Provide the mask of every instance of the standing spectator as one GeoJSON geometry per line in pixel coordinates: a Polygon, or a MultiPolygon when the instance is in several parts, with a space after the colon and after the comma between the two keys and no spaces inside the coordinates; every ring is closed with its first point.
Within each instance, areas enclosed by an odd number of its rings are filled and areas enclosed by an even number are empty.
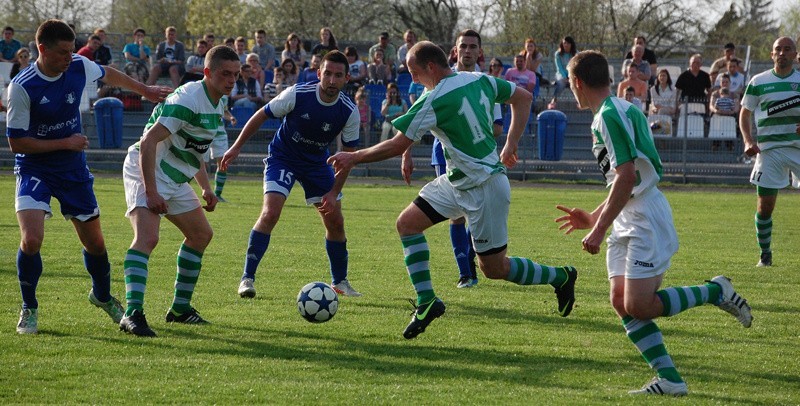
{"type": "Polygon", "coordinates": [[[181,82],[184,83],[195,81],[202,80],[204,76],[205,61],[205,57],[208,50],[208,41],[201,39],[197,41],[195,48],[196,53],[188,57],[185,69],[186,71],[181,82]]]}
{"type": "Polygon", "coordinates": [[[255,78],[259,85],[259,88],[263,88],[265,85],[265,77],[264,72],[261,68],[260,59],[259,55],[255,53],[248,53],[246,60],[247,64],[251,66],[251,74],[253,78],[255,78]]]}
{"type": "Polygon", "coordinates": [[[628,66],[634,66],[637,68],[636,75],[639,79],[647,83],[653,75],[651,73],[651,64],[643,58],[645,48],[640,45],[635,45],[631,48],[632,58],[623,60],[622,71],[624,76],[628,77],[629,73],[628,66]]]}
{"type": "Polygon", "coordinates": [[[155,63],[153,64],[148,81],[149,84],[154,84],[162,74],[168,74],[172,82],[173,87],[177,88],[185,71],[184,63],[186,62],[185,49],[184,44],[176,39],[177,35],[177,31],[175,27],[170,26],[165,29],[165,40],[158,44],[155,63]]]}
{"type": "Polygon", "coordinates": [[[709,73],[712,83],[716,83],[716,79],[720,71],[725,69],[731,59],[735,57],[735,45],[732,43],[726,43],[723,49],[723,56],[715,60],[712,64],[709,70],[709,73]]]}
{"type": "Polygon", "coordinates": [[[384,50],[379,48],[372,55],[372,60],[368,67],[369,82],[375,84],[388,84],[392,79],[391,68],[385,63],[384,56],[384,50]]]}
{"type": "Polygon", "coordinates": [[[100,40],[100,44],[99,48],[95,51],[94,60],[97,63],[104,66],[111,65],[113,64],[113,53],[110,47],[106,43],[106,32],[101,28],[97,28],[92,35],[96,35],[100,40]]]}
{"type": "Polygon", "coordinates": [[[701,70],[702,58],[701,54],[693,54],[689,60],[690,65],[688,69],[680,74],[676,82],[675,87],[679,90],[678,99],[682,101],[694,102],[708,104],[708,95],[711,88],[711,82],[709,74],[701,70]]]}
{"type": "MultiPolygon", "coordinates": [[[[740,72],[741,59],[734,57],[728,61],[727,72],[730,83],[730,92],[740,96],[744,92],[745,84],[745,75],[740,72]]],[[[714,87],[720,87],[720,78],[722,76],[718,74],[714,87]]]]}
{"type": "MultiPolygon", "coordinates": [[[[17,332],[21,334],[34,334],[38,332],[38,305],[36,291],[43,267],[40,251],[45,233],[45,220],[54,214],[50,201],[54,196],[60,203],[61,213],[74,227],[83,248],[83,261],[92,279],[92,289],[88,296],[89,302],[105,311],[115,323],[119,323],[123,313],[120,302],[111,295],[111,271],[101,226],[100,211],[93,189],[93,177],[87,165],[85,150],[89,145],[89,139],[82,134],[80,100],[86,83],[102,78],[111,85],[133,90],[154,102],[162,101],[169,92],[167,88],[147,87],[111,67],[102,67],[74,53],[75,32],[62,20],[49,19],[42,23],[37,29],[35,37],[39,52],[36,71],[31,69],[16,77],[8,86],[8,110],[6,134],[10,149],[15,155],[16,192],[15,205],[21,236],[17,258],[17,273],[23,302],[17,332]]],[[[63,262],[63,257],[53,260],[63,262]]]]}
{"type": "Polygon", "coordinates": [[[290,33],[287,38],[284,48],[281,54],[282,65],[286,59],[292,59],[297,67],[301,67],[305,66],[306,58],[306,52],[303,48],[300,38],[296,33],[290,33]]]}
{"type": "Polygon", "coordinates": [[[628,87],[632,87],[634,90],[634,96],[642,100],[646,100],[648,88],[647,83],[641,79],[637,74],[639,70],[634,64],[628,65],[627,78],[618,84],[617,97],[621,98],[625,98],[625,92],[628,87]]]}
{"type": "Polygon", "coordinates": [[[554,59],[556,67],[555,87],[553,97],[548,105],[548,109],[555,109],[557,105],[557,99],[559,95],[565,88],[569,88],[568,76],[566,68],[569,61],[577,52],[577,47],[574,39],[570,36],[565,36],[559,45],[559,50],[555,52],[554,59]]]}
{"type": "Polygon", "coordinates": [[[771,247],[773,224],[772,217],[779,190],[788,186],[791,172],[796,180],[800,172],[800,137],[797,132],[800,122],[800,107],[792,103],[797,97],[796,83],[800,83],[800,72],[792,68],[798,53],[794,41],[788,37],[780,37],[773,43],[771,56],[774,63],[773,69],[754,76],[746,87],[739,117],[739,125],[744,143],[745,155],[756,158],[750,179],[757,188],[757,207],[755,215],[755,230],[760,249],[760,259],[757,266],[772,266],[773,262],[771,247]],[[757,137],[752,136],[752,125],[756,125],[757,137]]]}
{"type": "Polygon", "coordinates": [[[369,144],[369,127],[371,115],[371,110],[368,101],[368,96],[364,87],[360,87],[355,94],[355,100],[359,112],[361,137],[365,140],[365,144],[369,144]]]}
{"type": "Polygon", "coordinates": [[[240,59],[241,64],[244,65],[247,63],[246,60],[248,53],[248,51],[246,47],[247,43],[246,39],[242,36],[240,36],[235,39],[234,48],[236,52],[240,59]]]}
{"type": "Polygon", "coordinates": [[[285,83],[285,76],[284,72],[282,68],[278,67],[279,68],[274,68],[273,75],[273,81],[266,84],[262,93],[264,99],[267,103],[280,94],[284,90],[288,87],[285,83]]]}
{"type": "Polygon", "coordinates": [[[26,68],[31,64],[30,60],[31,56],[29,49],[24,46],[17,51],[16,55],[17,61],[13,65],[10,72],[10,78],[12,79],[20,72],[26,68]]]}
{"type": "Polygon", "coordinates": [[[137,336],[154,337],[156,333],[148,326],[143,309],[149,258],[159,241],[159,227],[163,216],[177,227],[184,237],[177,254],[177,269],[173,301],[165,317],[166,323],[207,324],[190,302],[202,267],[202,257],[213,236],[213,231],[203,211],[213,211],[219,201],[210,185],[204,162],[207,150],[217,134],[226,109],[220,99],[233,87],[240,64],[234,51],[220,45],[208,51],[204,80],[188,83],[176,91],[154,110],[140,141],[130,147],[124,165],[123,174],[127,205],[126,216],[130,219],[134,237],[123,261],[126,289],[127,309],[120,325],[121,330],[137,336]],[[202,191],[203,206],[189,183],[193,178],[202,191]]]}
{"type": "Polygon", "coordinates": [[[274,68],[276,54],[274,46],[267,42],[265,30],[260,29],[255,32],[255,44],[250,52],[257,54],[262,72],[262,82],[263,80],[263,75],[264,71],[271,70],[274,68]]]}
{"type": "MultiPolygon", "coordinates": [[[[492,58],[489,65],[489,69],[487,73],[488,75],[493,76],[499,78],[503,78],[503,72],[504,66],[501,60],[497,58],[492,58]]],[[[538,80],[538,75],[537,78],[538,80]]]]}
{"type": "Polygon", "coordinates": [[[676,111],[677,101],[677,93],[673,86],[673,82],[667,69],[662,69],[658,72],[657,79],[657,83],[649,89],[651,103],[650,108],[651,114],[665,115],[673,117],[676,111]]]}
{"type": "Polygon", "coordinates": [[[537,85],[535,72],[527,69],[526,55],[522,53],[515,55],[514,59],[515,67],[507,70],[504,77],[505,80],[512,82],[525,89],[535,96],[537,92],[535,92],[537,85]]]}
{"type": "Polygon", "coordinates": [[[91,61],[95,61],[95,55],[97,51],[101,46],[101,40],[99,36],[94,34],[90,36],[85,46],[78,50],[77,53],[78,54],[85,57],[91,61]]]}
{"type": "Polygon", "coordinates": [[[315,55],[324,56],[328,52],[334,50],[338,50],[338,45],[336,40],[330,28],[324,27],[320,29],[319,35],[320,37],[320,42],[313,47],[311,52],[312,56],[315,55]]]}
{"type": "MultiPolygon", "coordinates": [[[[644,53],[642,58],[649,63],[650,67],[651,77],[643,80],[648,82],[652,86],[655,82],[657,70],[657,58],[655,52],[648,48],[647,49],[647,45],[646,40],[644,36],[638,36],[634,38],[634,46],[642,46],[644,49],[644,53]]],[[[625,59],[633,59],[633,54],[631,50],[626,53],[625,59]]]]}
{"type": "Polygon", "coordinates": [[[357,87],[362,86],[368,77],[367,66],[359,57],[357,50],[353,47],[346,47],[344,53],[348,60],[350,73],[349,85],[352,87],[357,87]]]}
{"type": "Polygon", "coordinates": [[[299,72],[298,66],[293,59],[285,59],[281,64],[281,68],[284,74],[285,79],[285,84],[287,87],[295,84],[298,82],[299,72]]]}
{"type": "Polygon", "coordinates": [[[21,42],[13,38],[15,33],[14,29],[10,26],[6,26],[3,31],[3,39],[0,43],[0,62],[16,62],[16,53],[22,46],[21,42]]]}
{"type": "Polygon", "coordinates": [[[215,36],[212,32],[208,32],[204,35],[203,39],[206,41],[207,45],[207,50],[209,50],[215,46],[215,36]]]}
{"type": "MultiPolygon", "coordinates": [[[[236,50],[235,44],[236,38],[232,37],[226,37],[224,41],[224,45],[232,49],[236,50]]],[[[238,51],[237,54],[238,56],[238,51]]]]}
{"type": "Polygon", "coordinates": [[[149,74],[149,66],[150,48],[144,42],[146,35],[144,28],[135,28],[133,35],[133,42],[125,45],[123,52],[126,62],[125,68],[125,73],[134,78],[140,82],[144,83],[148,80],[149,74]]]}
{"type": "Polygon", "coordinates": [[[397,53],[398,69],[398,73],[408,73],[408,70],[406,66],[406,58],[407,52],[417,41],[417,37],[414,31],[410,29],[405,31],[403,36],[404,40],[404,44],[399,47],[397,53]]]}
{"type": "Polygon", "coordinates": [[[383,63],[389,66],[392,72],[396,71],[395,70],[395,58],[397,54],[395,47],[389,42],[389,36],[388,32],[382,32],[379,36],[379,42],[370,47],[369,52],[369,56],[370,60],[374,60],[374,55],[378,49],[382,50],[384,54],[383,59],[383,63]]]}
{"type": "Polygon", "coordinates": [[[400,93],[396,83],[389,83],[386,89],[386,98],[382,101],[381,114],[384,118],[384,122],[382,124],[382,130],[380,138],[380,143],[388,139],[390,132],[392,137],[398,133],[393,127],[391,121],[404,114],[408,109],[408,108],[404,100],[400,97],[400,93]]]}
{"type": "Polygon", "coordinates": [[[318,71],[322,58],[322,56],[318,54],[312,54],[310,64],[310,66],[302,70],[297,80],[297,84],[304,83],[310,83],[318,81],[318,71]]]}
{"type": "Polygon", "coordinates": [[[234,107],[240,106],[252,108],[254,111],[264,104],[261,88],[256,80],[252,75],[252,68],[249,64],[241,65],[240,73],[240,77],[237,79],[230,95],[230,99],[234,107]]]}

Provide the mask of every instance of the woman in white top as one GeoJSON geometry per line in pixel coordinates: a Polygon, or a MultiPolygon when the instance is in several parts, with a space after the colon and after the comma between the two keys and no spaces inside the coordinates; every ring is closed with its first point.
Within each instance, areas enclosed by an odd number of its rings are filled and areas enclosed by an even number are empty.
{"type": "Polygon", "coordinates": [[[651,105],[650,110],[651,114],[667,115],[672,117],[676,111],[677,94],[675,89],[672,85],[672,81],[669,73],[666,69],[662,69],[658,72],[657,79],[657,83],[649,89],[650,93],[651,105]]]}

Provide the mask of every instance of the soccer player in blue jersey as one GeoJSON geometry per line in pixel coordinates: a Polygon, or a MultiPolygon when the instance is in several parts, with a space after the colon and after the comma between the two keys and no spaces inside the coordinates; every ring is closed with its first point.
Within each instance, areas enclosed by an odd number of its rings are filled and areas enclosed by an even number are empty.
{"type": "Polygon", "coordinates": [[[72,223],[83,246],[84,263],[92,279],[92,289],[89,294],[89,301],[106,312],[117,324],[123,315],[119,301],[110,294],[110,266],[99,219],[100,212],[93,190],[93,177],[87,166],[84,150],[89,146],[88,138],[81,134],[80,100],[86,83],[100,79],[110,85],[130,89],[153,101],[161,101],[170,89],[157,86],[145,86],[113,68],[101,66],[79,55],[74,54],[75,33],[64,21],[48,19],[37,28],[36,41],[39,56],[35,64],[22,70],[9,85],[9,106],[7,122],[7,136],[11,150],[16,154],[14,171],[17,178],[15,207],[21,235],[21,242],[17,257],[17,269],[23,303],[17,330],[21,335],[38,333],[38,303],[35,291],[43,269],[40,250],[44,236],[44,220],[52,216],[50,201],[53,196],[60,202],[62,215],[72,223]]]}
{"type": "Polygon", "coordinates": [[[326,162],[329,155],[329,146],[341,132],[342,150],[354,151],[358,143],[360,119],[357,105],[341,92],[349,78],[349,64],[343,53],[331,51],[324,56],[318,72],[319,82],[295,85],[284,91],[252,116],[242,130],[234,145],[225,153],[220,166],[225,171],[230,163],[237,158],[244,144],[268,118],[282,118],[282,123],[270,144],[265,166],[263,208],[250,234],[244,268],[238,291],[240,297],[254,297],[256,293],[254,286],[256,270],[268,247],[272,231],[277,223],[286,200],[295,182],[300,182],[305,192],[306,203],[317,207],[326,231],[325,242],[331,268],[332,286],[337,293],[349,296],[362,296],[351,285],[347,278],[348,256],[341,203],[341,192],[349,172],[334,176],[333,170],[326,162]]]}

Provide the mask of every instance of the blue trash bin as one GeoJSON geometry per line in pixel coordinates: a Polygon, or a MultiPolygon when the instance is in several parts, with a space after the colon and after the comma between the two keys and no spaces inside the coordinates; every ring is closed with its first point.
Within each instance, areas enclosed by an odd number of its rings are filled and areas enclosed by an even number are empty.
{"type": "Polygon", "coordinates": [[[94,112],[100,148],[118,148],[122,147],[123,118],[123,102],[117,98],[111,97],[107,97],[97,100],[94,104],[94,112]]]}
{"type": "Polygon", "coordinates": [[[564,137],[567,123],[567,117],[563,112],[556,110],[547,110],[540,113],[537,117],[538,155],[540,160],[553,161],[557,161],[561,159],[563,152],[564,137]]]}

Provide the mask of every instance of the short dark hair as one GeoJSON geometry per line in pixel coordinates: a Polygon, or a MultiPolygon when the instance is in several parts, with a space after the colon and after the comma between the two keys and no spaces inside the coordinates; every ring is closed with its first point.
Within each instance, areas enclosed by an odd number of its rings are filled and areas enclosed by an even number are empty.
{"type": "Polygon", "coordinates": [[[4,32],[7,31],[11,31],[13,33],[15,32],[14,28],[10,26],[5,26],[3,30],[4,32]]]}
{"type": "Polygon", "coordinates": [[[730,43],[725,44],[724,49],[735,49],[735,45],[734,44],[729,42],[730,43]]]}
{"type": "Polygon", "coordinates": [[[344,51],[345,56],[354,56],[357,60],[359,56],[356,48],[354,47],[346,47],[344,51]]]}
{"type": "Polygon", "coordinates": [[[346,56],[341,52],[337,50],[333,50],[328,52],[322,57],[322,61],[320,62],[320,66],[326,61],[334,63],[339,63],[344,65],[346,75],[349,74],[349,63],[346,56]]]}
{"type": "Polygon", "coordinates": [[[414,55],[415,59],[416,65],[424,67],[429,63],[433,63],[438,66],[444,68],[449,67],[448,62],[448,58],[444,51],[437,45],[428,41],[420,41],[411,48],[408,52],[409,54],[414,55]]]}
{"type": "Polygon", "coordinates": [[[635,94],[635,88],[632,86],[628,86],[624,89],[626,93],[629,92],[634,92],[635,94]]]}
{"type": "Polygon", "coordinates": [[[207,52],[204,62],[204,66],[212,70],[219,68],[219,65],[224,61],[234,61],[238,63],[240,62],[239,56],[237,55],[236,51],[229,47],[224,45],[217,45],[207,52]]]}
{"type": "Polygon", "coordinates": [[[133,32],[134,36],[135,35],[140,32],[144,35],[146,35],[146,33],[144,29],[140,27],[141,28],[136,28],[133,32]]]}
{"type": "Polygon", "coordinates": [[[586,50],[578,53],[570,59],[567,68],[570,75],[577,78],[589,88],[607,88],[610,84],[610,79],[607,59],[601,52],[592,50],[586,50]]]}
{"type": "Polygon", "coordinates": [[[197,45],[201,45],[201,44],[205,46],[208,46],[208,42],[206,40],[202,39],[201,39],[196,42],[197,45]]]}
{"type": "Polygon", "coordinates": [[[389,33],[387,32],[383,32],[379,34],[380,38],[387,38],[388,40],[389,36],[389,33]]]}
{"type": "Polygon", "coordinates": [[[102,41],[102,40],[99,35],[94,34],[89,37],[89,40],[95,40],[102,41]]]}
{"type": "Polygon", "coordinates": [[[68,24],[61,20],[55,19],[48,19],[38,27],[35,37],[37,44],[42,44],[48,48],[56,46],[59,41],[65,41],[74,42],[75,38],[75,32],[70,28],[68,24]]]}
{"type": "Polygon", "coordinates": [[[264,29],[260,29],[256,31],[256,34],[261,34],[266,35],[266,31],[264,29]]]}
{"type": "Polygon", "coordinates": [[[461,37],[473,37],[477,38],[479,47],[482,47],[482,40],[480,34],[476,31],[472,29],[466,29],[462,31],[457,35],[457,39],[461,37]]]}

